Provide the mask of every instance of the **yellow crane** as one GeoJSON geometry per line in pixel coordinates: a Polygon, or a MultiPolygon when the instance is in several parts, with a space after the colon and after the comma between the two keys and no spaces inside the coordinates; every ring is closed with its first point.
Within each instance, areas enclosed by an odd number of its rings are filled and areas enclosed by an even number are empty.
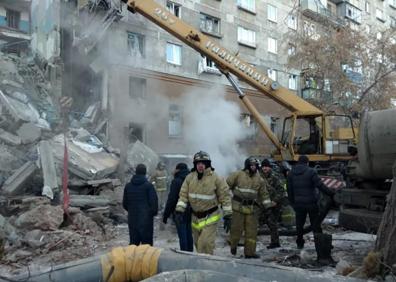
{"type": "Polygon", "coordinates": [[[151,0],[121,0],[127,4],[129,11],[142,15],[206,57],[210,58],[228,79],[237,92],[241,100],[273,144],[276,149],[273,153],[274,159],[279,160],[296,161],[300,154],[305,154],[312,161],[348,160],[353,158],[349,152],[348,148],[355,143],[355,134],[352,123],[352,119],[348,116],[327,114],[269,78],[269,77],[223,47],[215,40],[205,35],[192,26],[186,23],[171,13],[164,7],[151,0]],[[284,107],[291,112],[291,116],[285,117],[281,138],[277,137],[266,124],[257,110],[246,95],[241,90],[231,74],[237,77],[284,107]]]}

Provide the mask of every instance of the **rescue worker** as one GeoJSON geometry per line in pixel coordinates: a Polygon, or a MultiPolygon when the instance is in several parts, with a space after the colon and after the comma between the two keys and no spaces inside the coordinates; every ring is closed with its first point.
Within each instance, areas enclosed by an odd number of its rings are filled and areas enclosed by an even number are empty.
{"type": "Polygon", "coordinates": [[[147,170],[145,164],[138,164],[136,167],[135,173],[130,182],[125,186],[122,203],[124,208],[128,213],[128,223],[130,239],[130,244],[138,245],[141,244],[148,244],[153,245],[153,219],[156,214],[157,216],[158,208],[158,200],[156,192],[153,185],[147,180],[146,176],[147,170]]]}
{"type": "Polygon", "coordinates": [[[198,253],[214,254],[215,242],[218,222],[221,218],[221,214],[218,206],[222,205],[223,213],[224,227],[227,231],[231,224],[232,213],[230,192],[226,183],[214,172],[214,168],[211,165],[211,159],[207,152],[199,151],[193,156],[193,168],[190,174],[186,177],[179,194],[179,199],[176,206],[176,213],[175,217],[176,221],[182,221],[183,214],[189,203],[192,209],[192,227],[194,244],[198,253]]]}
{"type": "MultiPolygon", "coordinates": [[[[175,170],[174,174],[174,178],[171,183],[170,190],[163,215],[163,223],[166,224],[168,219],[171,215],[174,217],[175,210],[179,197],[180,190],[184,180],[189,173],[187,164],[183,163],[178,163],[175,170]]],[[[180,250],[193,252],[193,242],[191,224],[191,207],[188,205],[181,220],[177,222],[175,222],[179,239],[180,250]]]]}
{"type": "Polygon", "coordinates": [[[319,262],[324,261],[332,262],[331,253],[331,235],[327,234],[322,234],[321,223],[318,219],[319,214],[318,203],[318,189],[326,195],[333,196],[334,192],[327,187],[321,180],[316,171],[308,166],[309,160],[307,156],[301,155],[298,160],[297,165],[293,166],[292,170],[289,172],[287,180],[288,198],[295,211],[296,216],[297,246],[300,250],[304,247],[303,230],[307,214],[309,215],[312,229],[314,233],[315,246],[319,262]]]}
{"type": "Polygon", "coordinates": [[[158,162],[157,167],[150,179],[151,182],[154,186],[156,190],[158,196],[159,206],[160,209],[163,209],[164,206],[166,201],[168,180],[168,174],[165,168],[165,164],[162,161],[158,162]]]}
{"type": "Polygon", "coordinates": [[[267,181],[260,177],[258,172],[259,166],[259,162],[254,158],[248,158],[245,161],[243,170],[232,173],[227,179],[227,183],[233,193],[232,203],[233,215],[230,236],[231,254],[236,255],[237,251],[237,246],[243,232],[245,233],[245,239],[244,252],[245,258],[259,258],[260,256],[256,253],[256,249],[258,222],[259,205],[263,205],[267,207],[271,205],[271,202],[267,190],[267,181]]]}
{"type": "Polygon", "coordinates": [[[281,176],[273,170],[273,166],[269,159],[264,159],[261,163],[261,169],[260,173],[263,178],[266,179],[269,185],[268,188],[269,196],[271,200],[274,204],[274,206],[266,209],[264,209],[264,218],[270,230],[271,243],[266,247],[269,249],[278,248],[280,247],[278,227],[278,222],[280,218],[282,207],[285,201],[285,187],[284,182],[282,185],[281,176]]]}

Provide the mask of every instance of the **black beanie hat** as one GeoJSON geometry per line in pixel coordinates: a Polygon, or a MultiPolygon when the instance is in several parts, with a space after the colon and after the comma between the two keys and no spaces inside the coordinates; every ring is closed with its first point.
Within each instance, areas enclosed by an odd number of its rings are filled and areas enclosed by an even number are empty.
{"type": "Polygon", "coordinates": [[[261,163],[261,166],[264,167],[271,167],[272,169],[272,164],[271,163],[268,159],[264,159],[261,163]]]}
{"type": "Polygon", "coordinates": [[[183,163],[178,163],[176,166],[176,168],[177,170],[188,169],[188,168],[187,164],[183,163]]]}
{"type": "Polygon", "coordinates": [[[138,164],[136,167],[135,171],[136,175],[146,175],[147,170],[145,165],[143,164],[138,164]]]}
{"type": "Polygon", "coordinates": [[[309,162],[309,160],[307,156],[305,155],[301,155],[300,157],[299,155],[298,162],[298,163],[303,164],[308,164],[309,162]]]}

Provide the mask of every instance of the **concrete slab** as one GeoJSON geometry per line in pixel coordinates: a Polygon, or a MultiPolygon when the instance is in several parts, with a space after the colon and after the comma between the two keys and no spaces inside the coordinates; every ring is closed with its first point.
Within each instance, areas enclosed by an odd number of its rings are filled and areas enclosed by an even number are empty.
{"type": "Polygon", "coordinates": [[[107,197],[102,196],[82,195],[70,195],[70,206],[75,207],[85,208],[104,207],[108,206],[113,202],[107,197]]]}
{"type": "Polygon", "coordinates": [[[12,86],[13,87],[22,89],[23,87],[23,85],[19,83],[12,80],[3,79],[1,82],[1,84],[6,85],[12,86]]]}
{"type": "Polygon", "coordinates": [[[96,103],[89,106],[84,114],[84,115],[81,120],[82,123],[85,124],[93,124],[96,120],[98,116],[99,110],[99,103],[96,103]]]}
{"type": "Polygon", "coordinates": [[[148,169],[148,174],[150,174],[155,171],[155,169],[159,161],[159,157],[151,148],[147,146],[143,143],[138,140],[136,142],[128,146],[127,159],[128,164],[132,167],[136,167],[139,163],[142,163],[146,165],[148,169]]]}
{"type": "Polygon", "coordinates": [[[29,144],[34,142],[38,140],[41,136],[41,128],[37,127],[35,124],[31,123],[24,123],[16,132],[20,138],[23,144],[29,144]]]}
{"type": "Polygon", "coordinates": [[[106,179],[93,180],[87,181],[87,184],[91,186],[96,187],[105,184],[111,184],[113,186],[117,186],[121,185],[121,181],[119,179],[115,179],[105,178],[106,179]]]}
{"type": "MultiPolygon", "coordinates": [[[[58,181],[56,169],[55,164],[55,159],[53,153],[52,148],[49,141],[41,141],[38,148],[39,152],[41,168],[43,173],[44,183],[43,191],[43,195],[47,196],[50,198],[52,198],[51,194],[48,194],[48,188],[53,191],[58,188],[58,181]]],[[[63,153],[62,155],[62,161],[63,159],[63,153]]]]}
{"type": "Polygon", "coordinates": [[[32,122],[36,123],[40,117],[40,116],[37,110],[30,104],[26,104],[6,95],[0,90],[0,103],[6,108],[7,112],[11,115],[15,122],[32,122]]]}
{"type": "Polygon", "coordinates": [[[20,137],[6,131],[0,128],[0,140],[8,144],[12,145],[17,146],[22,144],[22,141],[20,137]]]}
{"type": "Polygon", "coordinates": [[[33,162],[29,161],[28,161],[21,167],[12,174],[5,182],[2,188],[2,193],[12,196],[19,195],[23,193],[25,189],[25,185],[27,182],[36,171],[37,167],[33,162]]]}
{"type": "MultiPolygon", "coordinates": [[[[69,170],[74,174],[86,180],[100,179],[105,178],[112,173],[116,171],[119,163],[119,159],[115,156],[104,151],[99,152],[95,153],[90,153],[75,144],[70,140],[68,140],[69,162],[69,170]]],[[[58,162],[63,162],[64,142],[62,134],[54,137],[51,141],[51,146],[55,157],[58,162]]]]}

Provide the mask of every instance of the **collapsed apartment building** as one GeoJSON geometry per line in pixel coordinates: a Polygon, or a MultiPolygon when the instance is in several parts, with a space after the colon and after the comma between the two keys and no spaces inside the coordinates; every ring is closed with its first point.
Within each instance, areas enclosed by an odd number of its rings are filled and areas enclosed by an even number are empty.
{"type": "MultiPolygon", "coordinates": [[[[59,109],[63,106],[51,93],[54,89],[31,57],[19,57],[13,54],[0,53],[0,188],[0,256],[4,262],[14,263],[30,257],[36,252],[57,250],[61,258],[61,250],[53,245],[62,240],[62,248],[71,245],[77,247],[86,241],[93,244],[104,239],[111,232],[113,224],[127,221],[121,205],[123,187],[119,176],[120,151],[111,147],[97,130],[99,124],[91,120],[90,108],[78,119],[72,112],[68,115],[69,125],[66,129],[59,109]],[[55,204],[62,201],[62,178],[65,168],[64,157],[65,139],[67,143],[68,157],[68,184],[70,199],[68,212],[73,222],[72,226],[65,225],[63,205],[55,204]],[[111,227],[104,228],[105,224],[111,227]]],[[[138,162],[144,162],[154,168],[159,160],[158,155],[138,140],[129,149],[122,175],[129,175],[138,162]]]]}
{"type": "MultiPolygon", "coordinates": [[[[165,55],[169,46],[181,47],[180,43],[164,31],[150,23],[143,24],[144,19],[140,16],[131,14],[116,1],[61,1],[57,0],[46,6],[40,1],[33,1],[32,6],[33,30],[32,38],[35,38],[36,45],[32,42],[32,51],[39,57],[44,59],[50,72],[60,74],[55,69],[63,68],[59,95],[74,97],[75,105],[72,110],[84,111],[90,106],[93,114],[100,112],[102,117],[100,124],[106,137],[113,146],[125,152],[129,144],[137,140],[145,144],[167,160],[174,158],[179,159],[196,153],[189,146],[186,136],[187,117],[190,113],[186,112],[180,102],[181,98],[192,93],[196,95],[207,92],[216,85],[221,85],[226,93],[226,99],[233,101],[240,108],[236,94],[216,68],[203,63],[202,57],[186,46],[181,49],[183,62],[171,62],[165,55]],[[147,117],[142,117],[136,113],[136,108],[153,114],[155,121],[148,121],[147,117]],[[161,107],[152,108],[160,103],[161,107]]],[[[273,147],[260,133],[257,125],[246,109],[241,109],[241,119],[246,118],[254,137],[242,140],[240,145],[251,155],[270,151],[273,147]]],[[[247,88],[247,92],[258,109],[264,116],[273,130],[277,130],[279,119],[285,113],[278,105],[254,90],[247,88]]],[[[186,8],[186,12],[197,12],[186,8]]]]}

